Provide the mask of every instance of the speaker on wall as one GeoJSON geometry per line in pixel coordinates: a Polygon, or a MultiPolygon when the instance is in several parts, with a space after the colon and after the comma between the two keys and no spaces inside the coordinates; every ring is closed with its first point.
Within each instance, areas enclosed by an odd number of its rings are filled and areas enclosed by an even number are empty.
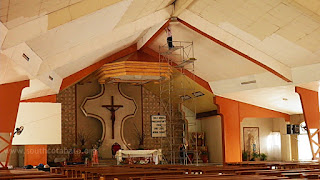
{"type": "Polygon", "coordinates": [[[292,125],[291,124],[287,124],[287,134],[293,134],[292,129],[292,125]]]}
{"type": "Polygon", "coordinates": [[[300,129],[299,125],[297,125],[287,124],[287,134],[300,134],[300,129]]]}
{"type": "Polygon", "coordinates": [[[293,134],[300,134],[300,126],[298,125],[291,125],[293,126],[292,130],[293,128],[293,134]]]}

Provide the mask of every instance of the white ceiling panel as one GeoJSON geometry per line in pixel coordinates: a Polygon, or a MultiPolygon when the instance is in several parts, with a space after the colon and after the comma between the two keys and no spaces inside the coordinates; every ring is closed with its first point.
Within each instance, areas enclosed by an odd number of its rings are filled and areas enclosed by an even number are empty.
{"type": "Polygon", "coordinates": [[[102,59],[111,55],[133,44],[137,41],[140,36],[140,33],[136,35],[132,36],[122,40],[116,43],[110,44],[109,44],[86,55],[81,58],[78,59],[56,69],[55,72],[60,76],[64,78],[65,77],[69,76],[69,75],[81,70],[102,59]]]}
{"type": "MultiPolygon", "coordinates": [[[[171,27],[174,41],[193,41],[195,58],[197,59],[195,62],[195,74],[199,76],[209,82],[237,77],[265,72],[265,70],[239,55],[227,49],[192,30],[188,28],[181,24],[170,24],[171,27]]],[[[158,37],[151,45],[150,47],[158,53],[159,45],[162,45],[166,43],[166,35],[163,31],[158,37]]],[[[177,43],[174,45],[179,46],[179,44],[177,43]]]]}
{"type": "Polygon", "coordinates": [[[320,50],[320,16],[314,14],[317,8],[317,3],[314,1],[305,1],[296,0],[303,6],[299,6],[293,1],[280,0],[268,1],[261,1],[249,0],[245,1],[239,0],[235,1],[223,0],[212,1],[202,0],[197,0],[188,7],[189,10],[210,22],[216,25],[237,37],[250,44],[255,48],[261,51],[289,67],[294,67],[316,63],[319,63],[319,54],[315,53],[320,50]]]}
{"type": "Polygon", "coordinates": [[[89,15],[82,17],[63,25],[57,27],[51,30],[37,38],[28,41],[27,43],[39,56],[45,60],[49,57],[73,47],[87,40],[100,35],[107,32],[111,32],[122,16],[130,4],[129,0],[120,2],[97,11],[89,15]]]}
{"type": "Polygon", "coordinates": [[[281,112],[289,114],[299,114],[303,113],[299,95],[295,92],[295,86],[278,86],[280,87],[267,88],[250,90],[232,93],[229,93],[222,95],[224,97],[251,104],[261,107],[281,112]],[[283,100],[283,98],[287,99],[288,100],[283,100]]]}
{"type": "Polygon", "coordinates": [[[20,81],[27,80],[32,76],[25,70],[16,63],[9,58],[5,55],[1,53],[0,54],[0,84],[2,84],[20,81]]]}

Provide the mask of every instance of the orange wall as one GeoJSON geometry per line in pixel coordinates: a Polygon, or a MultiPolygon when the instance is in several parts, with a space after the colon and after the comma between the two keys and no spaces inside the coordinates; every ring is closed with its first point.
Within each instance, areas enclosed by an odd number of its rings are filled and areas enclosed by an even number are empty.
{"type": "Polygon", "coordinates": [[[297,87],[295,88],[296,92],[300,95],[300,98],[304,114],[304,118],[309,129],[310,128],[311,129],[316,128],[316,129],[320,128],[319,126],[319,122],[320,118],[319,109],[318,92],[314,91],[299,87],[297,87]]]}
{"type": "Polygon", "coordinates": [[[240,126],[239,107],[239,103],[236,101],[216,96],[215,99],[215,104],[217,104],[218,108],[218,112],[221,116],[222,137],[223,153],[223,161],[226,162],[237,162],[241,161],[242,156],[241,155],[240,132],[240,126]]]}
{"type": "Polygon", "coordinates": [[[14,130],[17,114],[19,106],[22,89],[29,86],[29,80],[25,80],[27,81],[23,81],[5,84],[1,84],[0,87],[0,124],[1,124],[0,128],[0,132],[4,132],[8,133],[9,132],[13,132],[14,130]]]}
{"type": "Polygon", "coordinates": [[[239,102],[240,121],[243,122],[241,121],[245,118],[283,118],[286,120],[284,121],[290,122],[290,116],[287,114],[271,110],[260,107],[245,103],[239,102]]]}
{"type": "Polygon", "coordinates": [[[47,145],[25,145],[25,151],[24,164],[27,165],[31,165],[35,166],[41,163],[45,165],[46,163],[47,165],[47,145]]]}
{"type": "Polygon", "coordinates": [[[242,161],[242,157],[240,135],[240,122],[245,118],[251,117],[252,118],[283,118],[287,121],[290,121],[290,115],[286,114],[275,111],[244,103],[229,99],[218,96],[216,96],[214,100],[215,103],[218,107],[218,113],[221,115],[222,125],[223,158],[224,162],[237,162],[242,161]]]}

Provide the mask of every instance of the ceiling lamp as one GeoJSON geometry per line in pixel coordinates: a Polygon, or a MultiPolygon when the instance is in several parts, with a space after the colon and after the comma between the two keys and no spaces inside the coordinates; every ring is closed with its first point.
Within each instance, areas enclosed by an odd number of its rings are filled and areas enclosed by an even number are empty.
{"type": "Polygon", "coordinates": [[[156,81],[164,79],[169,79],[172,73],[171,66],[167,63],[153,62],[131,61],[124,61],[120,62],[110,63],[104,65],[96,72],[96,77],[101,85],[107,82],[111,83],[126,82],[135,84],[136,83],[144,84],[152,81],[156,81]]]}
{"type": "Polygon", "coordinates": [[[186,100],[191,99],[191,96],[187,95],[183,95],[185,96],[180,96],[181,99],[185,101],[186,100]]]}
{"type": "Polygon", "coordinates": [[[191,93],[196,97],[199,97],[204,95],[205,94],[200,91],[198,91],[196,92],[191,93]]]}

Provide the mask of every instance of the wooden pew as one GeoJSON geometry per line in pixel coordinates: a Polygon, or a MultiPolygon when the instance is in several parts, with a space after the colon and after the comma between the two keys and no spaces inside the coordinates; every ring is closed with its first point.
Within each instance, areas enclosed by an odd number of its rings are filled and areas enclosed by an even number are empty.
{"type": "Polygon", "coordinates": [[[100,180],[115,179],[113,178],[124,179],[129,179],[135,177],[150,176],[154,176],[171,175],[181,175],[185,174],[185,171],[168,171],[162,170],[164,171],[144,171],[126,172],[116,172],[112,173],[102,172],[99,173],[100,179],[100,180]]]}
{"type": "Polygon", "coordinates": [[[317,168],[319,164],[317,163],[309,163],[265,162],[247,162],[243,163],[236,163],[232,165],[218,166],[200,166],[168,165],[122,165],[99,167],[72,166],[68,166],[61,168],[53,168],[51,172],[59,172],[70,178],[77,178],[81,177],[85,179],[112,179],[116,178],[120,179],[145,180],[161,179],[166,180],[170,179],[179,180],[192,178],[192,180],[203,179],[275,179],[300,178],[316,178],[320,176],[316,173],[320,171],[317,168]],[[315,169],[302,169],[301,166],[306,167],[312,167],[315,169]],[[275,167],[275,169],[271,169],[271,167],[275,167]]]}
{"type": "MultiPolygon", "coordinates": [[[[19,179],[57,179],[55,180],[62,179],[66,179],[67,177],[63,175],[59,174],[55,174],[42,171],[35,170],[31,169],[26,170],[20,169],[22,170],[1,170],[0,173],[0,180],[4,180],[19,179]]],[[[80,179],[82,179],[81,177],[80,179]]]]}

